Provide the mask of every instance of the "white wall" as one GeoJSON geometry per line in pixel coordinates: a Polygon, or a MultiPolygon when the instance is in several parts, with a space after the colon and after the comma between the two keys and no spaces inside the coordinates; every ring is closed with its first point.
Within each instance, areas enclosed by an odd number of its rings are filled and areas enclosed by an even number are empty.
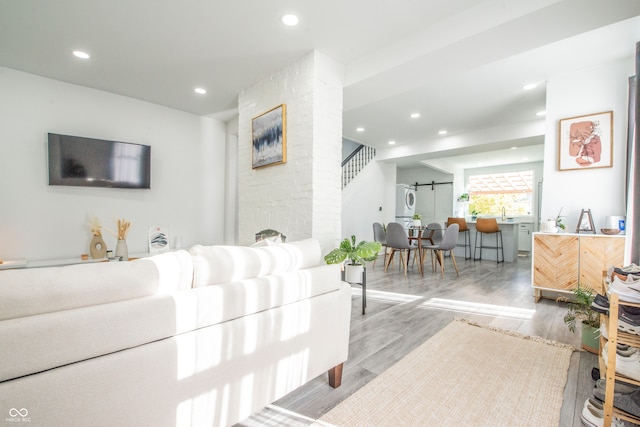
{"type": "MultiPolygon", "coordinates": [[[[161,224],[168,226],[172,246],[176,235],[181,235],[183,248],[195,243],[218,244],[223,241],[225,170],[225,125],[219,121],[108,93],[44,78],[0,67],[0,259],[45,259],[79,257],[81,253],[88,253],[91,235],[86,225],[89,216],[94,214],[100,218],[104,227],[115,230],[115,219],[124,218],[131,221],[132,227],[127,239],[130,253],[146,252],[148,227],[161,224]],[[46,137],[49,132],[151,145],[151,190],[140,190],[48,186],[46,137]]],[[[115,238],[105,231],[103,235],[109,248],[115,248],[115,238]]]]}
{"type": "Polygon", "coordinates": [[[542,220],[555,218],[561,208],[568,231],[575,231],[581,209],[591,209],[596,231],[604,227],[605,217],[612,215],[625,215],[626,209],[624,202],[626,163],[628,90],[628,78],[635,73],[633,57],[603,66],[588,68],[576,73],[556,76],[547,82],[547,105],[544,172],[541,216],[542,220]],[[613,111],[613,167],[582,170],[558,171],[558,123],[560,119],[602,112],[613,111]]]}
{"type": "Polygon", "coordinates": [[[255,233],[268,228],[275,229],[286,235],[288,241],[312,237],[320,239],[323,251],[327,251],[337,243],[340,237],[340,225],[341,201],[340,180],[341,174],[342,92],[343,66],[317,51],[313,51],[294,63],[271,75],[239,94],[238,158],[238,244],[249,244],[254,241],[255,233]],[[253,118],[281,104],[286,104],[286,141],[287,159],[286,163],[255,169],[251,166],[251,122],[253,118]]]}
{"type": "Polygon", "coordinates": [[[358,241],[364,240],[373,241],[373,221],[385,224],[395,221],[395,197],[396,165],[391,163],[384,163],[373,160],[342,190],[342,224],[341,237],[346,238],[355,235],[358,241]]]}

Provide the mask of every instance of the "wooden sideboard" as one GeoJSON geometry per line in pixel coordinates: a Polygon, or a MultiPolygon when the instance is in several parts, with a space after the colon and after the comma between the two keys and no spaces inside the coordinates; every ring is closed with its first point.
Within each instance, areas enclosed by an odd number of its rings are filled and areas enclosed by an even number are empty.
{"type": "Polygon", "coordinates": [[[532,284],[536,303],[541,297],[544,290],[560,293],[572,293],[579,285],[588,286],[601,293],[603,271],[607,270],[612,266],[623,266],[624,259],[625,235],[614,236],[594,234],[557,233],[549,233],[535,232],[533,236],[532,284]]]}

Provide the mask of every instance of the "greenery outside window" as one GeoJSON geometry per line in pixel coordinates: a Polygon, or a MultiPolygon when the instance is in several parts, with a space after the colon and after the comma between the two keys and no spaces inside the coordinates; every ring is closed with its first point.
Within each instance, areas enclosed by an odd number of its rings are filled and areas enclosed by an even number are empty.
{"type": "Polygon", "coordinates": [[[533,211],[533,170],[522,171],[469,175],[469,191],[470,200],[468,208],[469,212],[477,211],[483,216],[501,216],[504,208],[506,215],[511,217],[515,216],[530,215],[533,211]]]}

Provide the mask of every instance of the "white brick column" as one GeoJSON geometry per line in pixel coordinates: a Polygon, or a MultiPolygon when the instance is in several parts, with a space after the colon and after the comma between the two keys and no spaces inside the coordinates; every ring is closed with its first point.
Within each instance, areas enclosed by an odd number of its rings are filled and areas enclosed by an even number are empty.
{"type": "Polygon", "coordinates": [[[268,228],[276,229],[286,235],[289,241],[313,237],[321,241],[324,253],[336,245],[341,237],[341,195],[340,180],[341,168],[342,102],[343,66],[325,55],[314,50],[294,63],[241,92],[239,96],[238,157],[238,244],[245,245],[252,243],[256,232],[268,228]],[[251,167],[251,119],[281,104],[286,104],[287,118],[287,163],[280,165],[275,165],[257,169],[251,167]]]}

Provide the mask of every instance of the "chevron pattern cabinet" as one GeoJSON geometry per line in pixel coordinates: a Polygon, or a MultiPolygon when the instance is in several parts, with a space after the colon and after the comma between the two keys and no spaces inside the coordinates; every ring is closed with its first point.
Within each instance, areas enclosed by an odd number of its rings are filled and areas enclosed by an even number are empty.
{"type": "Polygon", "coordinates": [[[624,259],[625,236],[612,236],[604,235],[564,233],[543,233],[535,232],[533,236],[532,284],[536,303],[541,298],[543,291],[553,291],[555,299],[558,293],[572,293],[579,285],[590,287],[601,294],[603,274],[610,266],[622,266],[624,259]]]}

